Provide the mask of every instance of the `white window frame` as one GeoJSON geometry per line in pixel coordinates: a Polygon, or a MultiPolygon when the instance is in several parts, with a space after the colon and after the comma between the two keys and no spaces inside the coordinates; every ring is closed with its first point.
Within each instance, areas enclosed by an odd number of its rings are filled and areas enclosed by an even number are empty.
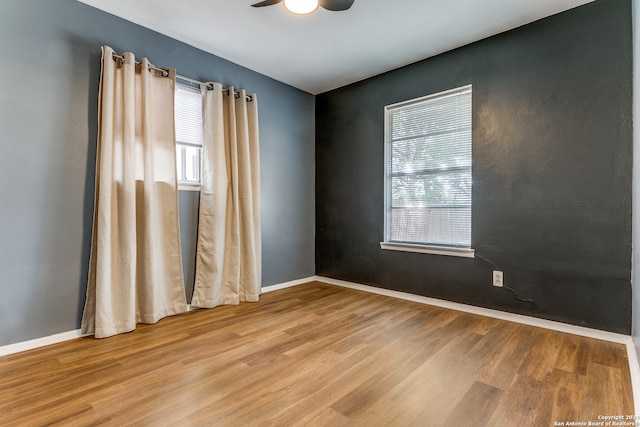
{"type": "MultiPolygon", "coordinates": [[[[181,119],[177,113],[178,103],[176,101],[176,111],[175,115],[176,127],[176,171],[178,183],[178,189],[182,191],[200,191],[201,187],[202,171],[202,102],[197,103],[191,103],[190,107],[194,108],[192,117],[187,118],[183,123],[178,123],[181,119]],[[187,149],[191,147],[198,149],[197,153],[198,161],[196,169],[198,180],[186,180],[187,160],[187,149]],[[191,126],[193,129],[189,131],[185,137],[181,137],[181,132],[177,130],[180,125],[187,126],[191,126]]],[[[187,92],[191,92],[200,98],[200,89],[187,84],[176,83],[175,95],[177,100],[180,95],[180,91],[187,92]]]]}
{"type": "Polygon", "coordinates": [[[389,105],[385,107],[385,142],[384,198],[384,241],[380,243],[381,249],[442,255],[472,258],[476,255],[470,244],[468,247],[454,245],[436,244],[425,242],[408,242],[391,240],[391,194],[392,176],[390,176],[391,164],[391,156],[389,151],[391,146],[390,123],[390,112],[405,107],[436,100],[462,93],[472,93],[472,84],[418,98],[394,104],[389,105]]]}

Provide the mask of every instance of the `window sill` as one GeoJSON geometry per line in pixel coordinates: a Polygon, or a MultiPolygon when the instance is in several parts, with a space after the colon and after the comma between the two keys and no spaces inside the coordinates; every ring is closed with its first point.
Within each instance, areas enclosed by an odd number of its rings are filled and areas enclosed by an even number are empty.
{"type": "Polygon", "coordinates": [[[179,183],[178,184],[178,190],[181,191],[189,191],[200,192],[201,188],[201,185],[199,184],[179,183]]]}
{"type": "Polygon", "coordinates": [[[403,251],[408,252],[432,254],[449,256],[453,256],[469,258],[475,258],[475,253],[474,249],[454,248],[432,246],[413,244],[390,242],[380,242],[381,249],[386,250],[403,251]]]}

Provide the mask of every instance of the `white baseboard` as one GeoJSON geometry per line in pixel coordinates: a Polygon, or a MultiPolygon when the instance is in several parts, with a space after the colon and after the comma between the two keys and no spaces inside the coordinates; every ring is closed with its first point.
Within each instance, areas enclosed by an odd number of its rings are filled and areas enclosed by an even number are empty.
{"type": "Polygon", "coordinates": [[[0,346],[0,356],[3,356],[21,352],[38,348],[86,336],[80,333],[80,329],[56,334],[31,340],[8,345],[0,346]]]}
{"type": "Polygon", "coordinates": [[[283,283],[266,286],[261,288],[262,293],[266,293],[278,290],[296,286],[311,282],[317,280],[315,275],[311,277],[304,278],[291,281],[283,283]]]}
{"type": "Polygon", "coordinates": [[[640,364],[633,337],[626,335],[583,327],[542,319],[495,310],[442,300],[396,291],[364,285],[346,281],[317,276],[313,280],[325,283],[363,291],[426,304],[499,319],[561,332],[622,344],[626,346],[633,393],[634,406],[636,414],[640,414],[640,364]]]}
{"type": "Polygon", "coordinates": [[[316,276],[314,280],[330,284],[411,301],[484,316],[557,331],[622,344],[626,344],[629,336],[621,334],[589,328],[523,315],[516,314],[459,303],[402,292],[396,291],[334,279],[316,276]]]}
{"type": "MultiPolygon", "coordinates": [[[[391,290],[335,279],[318,276],[305,278],[268,286],[262,288],[262,293],[270,292],[296,286],[315,281],[411,301],[499,319],[572,334],[626,345],[633,392],[635,411],[640,414],[640,365],[634,341],[631,336],[572,325],[554,321],[463,304],[391,290]]],[[[0,346],[0,357],[29,350],[78,338],[83,336],[79,329],[9,345],[0,346]]]]}
{"type": "Polygon", "coordinates": [[[635,413],[640,415],[640,365],[637,351],[633,337],[628,337],[627,343],[626,343],[629,365],[632,387],[633,392],[635,413]]]}
{"type": "MultiPolygon", "coordinates": [[[[416,302],[466,312],[485,316],[548,329],[628,345],[631,336],[588,328],[542,319],[458,303],[396,291],[335,279],[318,276],[313,276],[282,283],[263,287],[261,292],[265,293],[296,286],[314,281],[320,282],[416,302]]],[[[6,355],[74,339],[82,336],[79,329],[14,344],[0,346],[0,356],[6,355]]],[[[632,345],[628,347],[635,351],[635,347],[632,345]]]]}
{"type": "MultiPolygon", "coordinates": [[[[31,340],[2,346],[0,346],[0,357],[38,348],[71,340],[85,336],[80,333],[80,329],[77,329],[31,340]]],[[[314,280],[314,277],[311,277],[269,286],[262,288],[262,292],[268,292],[310,282],[314,280]]],[[[196,309],[189,304],[186,310],[191,311],[196,309]]]]}

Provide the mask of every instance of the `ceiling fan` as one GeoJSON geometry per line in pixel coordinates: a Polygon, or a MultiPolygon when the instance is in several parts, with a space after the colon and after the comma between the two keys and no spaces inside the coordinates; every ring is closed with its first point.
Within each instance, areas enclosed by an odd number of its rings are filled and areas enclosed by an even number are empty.
{"type": "Polygon", "coordinates": [[[261,7],[274,5],[283,2],[286,9],[291,12],[297,14],[307,14],[313,12],[319,7],[332,11],[343,11],[349,9],[355,1],[353,0],[265,0],[252,5],[252,7],[261,7]]]}

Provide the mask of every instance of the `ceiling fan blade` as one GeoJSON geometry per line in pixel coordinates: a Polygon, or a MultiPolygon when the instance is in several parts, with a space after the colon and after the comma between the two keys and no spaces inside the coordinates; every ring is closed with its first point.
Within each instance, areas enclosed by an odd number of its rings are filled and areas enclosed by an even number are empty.
{"type": "Polygon", "coordinates": [[[319,0],[319,5],[325,9],[332,11],[342,11],[346,10],[350,8],[354,2],[354,0],[319,0]]]}
{"type": "Polygon", "coordinates": [[[253,7],[258,7],[269,6],[277,4],[282,2],[284,0],[265,0],[258,3],[251,5],[253,7]]]}

